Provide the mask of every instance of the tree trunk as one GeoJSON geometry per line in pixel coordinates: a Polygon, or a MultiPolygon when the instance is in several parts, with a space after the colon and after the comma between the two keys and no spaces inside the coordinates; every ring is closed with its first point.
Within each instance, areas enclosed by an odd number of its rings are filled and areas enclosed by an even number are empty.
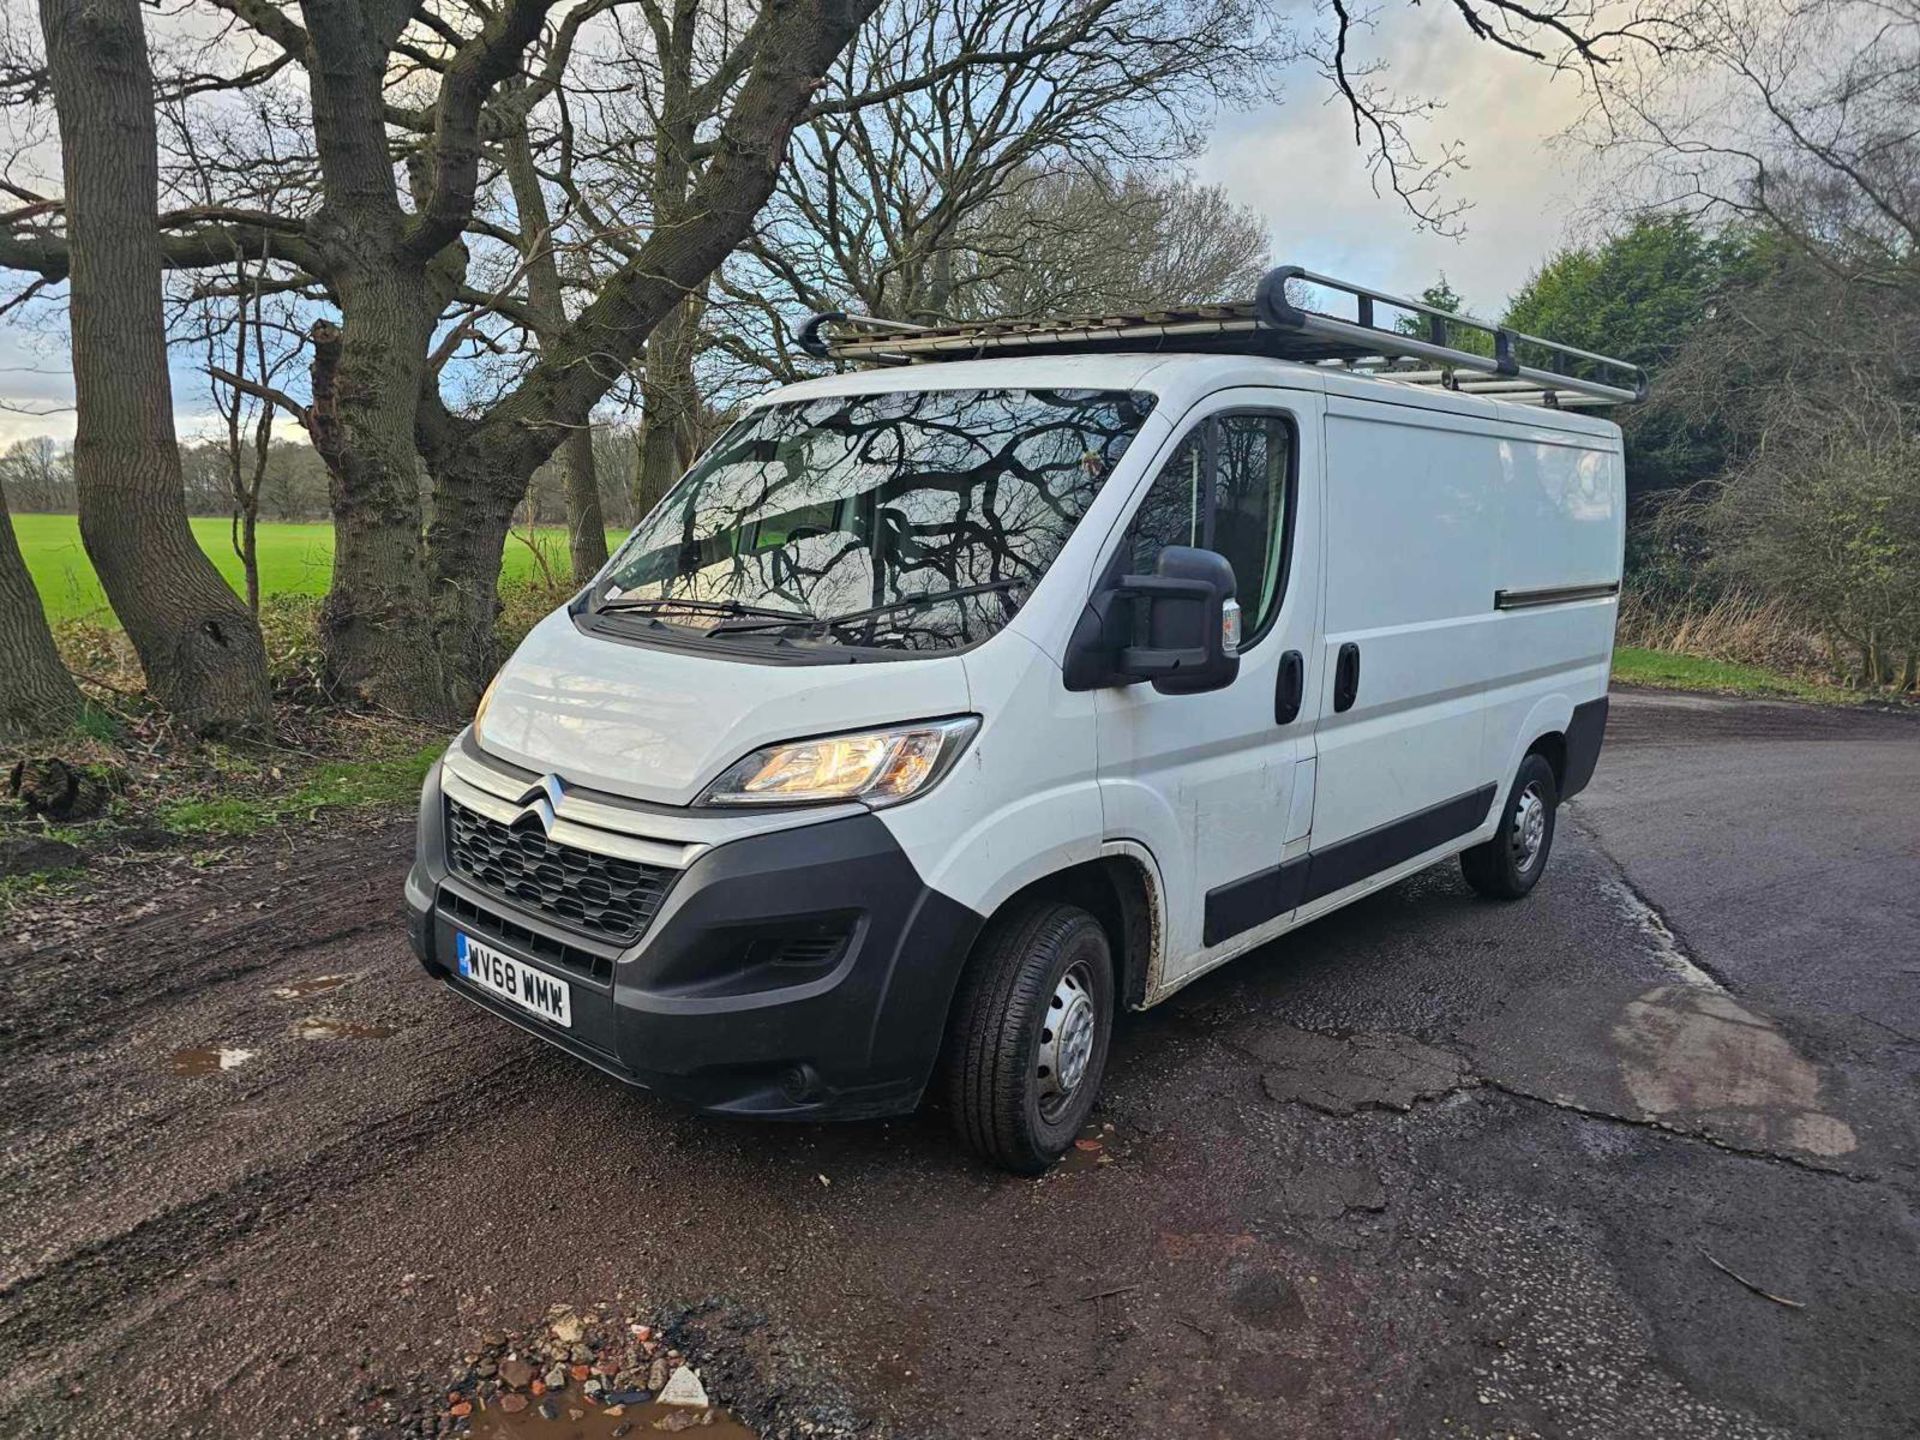
{"type": "Polygon", "coordinates": [[[583,586],[604,566],[609,556],[590,426],[581,426],[570,433],[560,452],[564,475],[572,579],[583,586]]]}
{"type": "Polygon", "coordinates": [[[197,544],[188,525],[173,417],[161,294],[162,257],[157,221],[158,166],[152,79],[137,0],[41,0],[40,11],[60,132],[71,262],[70,309],[77,416],[74,462],[82,539],[108,598],[136,648],[153,697],[182,723],[201,734],[260,731],[271,721],[265,654],[257,622],[197,544]]]}
{"type": "Polygon", "coordinates": [[[260,608],[261,598],[258,557],[258,540],[257,536],[258,518],[256,501],[247,508],[242,520],[242,557],[246,587],[246,601],[249,609],[257,618],[260,608]]]}
{"type": "Polygon", "coordinates": [[[83,706],[77,688],[59,658],[51,636],[40,597],[26,569],[9,516],[4,491],[0,489],[0,739],[63,729],[77,718],[83,706]]]}
{"type": "Polygon", "coordinates": [[[652,509],[691,464],[697,449],[700,397],[694,371],[703,298],[696,293],[674,307],[648,338],[641,392],[643,425],[638,468],[635,478],[635,509],[639,516],[652,509]]]}
{"type": "Polygon", "coordinates": [[[452,711],[469,715],[500,660],[494,630],[499,611],[498,578],[513,516],[528,487],[503,484],[490,456],[468,451],[435,473],[434,513],[427,537],[433,577],[434,644],[446,667],[442,683],[452,711]]]}
{"type": "Polygon", "coordinates": [[[434,611],[423,550],[423,481],[415,430],[434,312],[420,277],[407,275],[405,268],[368,257],[342,289],[342,323],[333,346],[316,345],[313,375],[316,422],[324,402],[328,418],[319,424],[338,438],[331,460],[335,544],[331,584],[322,612],[322,634],[330,680],[343,693],[422,716],[444,716],[462,709],[447,688],[444,666],[432,643],[434,611]]]}

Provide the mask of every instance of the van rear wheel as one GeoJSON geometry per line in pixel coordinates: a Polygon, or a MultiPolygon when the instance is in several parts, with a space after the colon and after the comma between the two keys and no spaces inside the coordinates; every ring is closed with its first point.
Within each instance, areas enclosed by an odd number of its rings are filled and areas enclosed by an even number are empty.
{"type": "Polygon", "coordinates": [[[956,999],[947,1049],[948,1089],[957,1129],[970,1148],[996,1165],[1023,1175],[1042,1173],[1069,1149],[1090,1115],[1103,1076],[1112,1030],[1115,991],[1110,948],[1103,926],[1083,908],[1057,902],[1035,902],[997,919],[982,937],[956,999]]]}
{"type": "Polygon", "coordinates": [[[1528,894],[1545,870],[1554,837],[1558,797],[1556,779],[1551,765],[1538,753],[1530,753],[1521,763],[1493,838],[1461,853],[1461,869],[1469,884],[1484,897],[1515,900],[1528,894]]]}

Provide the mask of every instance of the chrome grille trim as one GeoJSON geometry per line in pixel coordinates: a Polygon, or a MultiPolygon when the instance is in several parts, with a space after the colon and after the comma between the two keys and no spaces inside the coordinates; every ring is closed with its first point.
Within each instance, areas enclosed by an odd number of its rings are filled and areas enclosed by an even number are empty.
{"type": "MultiPolygon", "coordinates": [[[[555,818],[548,833],[554,841],[571,847],[642,864],[682,871],[709,847],[703,844],[678,844],[605,829],[575,820],[583,805],[569,795],[552,808],[555,818]]],[[[517,781],[512,799],[503,797],[496,788],[481,788],[467,778],[471,762],[457,769],[450,754],[442,775],[442,787],[449,798],[500,824],[511,825],[529,809],[518,802],[519,796],[526,794],[530,787],[517,781]]],[[[495,777],[511,781],[513,777],[495,777]]]]}

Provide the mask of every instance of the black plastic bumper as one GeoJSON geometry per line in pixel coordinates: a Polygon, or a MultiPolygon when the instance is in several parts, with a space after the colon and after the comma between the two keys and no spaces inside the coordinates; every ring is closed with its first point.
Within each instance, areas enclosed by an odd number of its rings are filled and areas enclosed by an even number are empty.
{"type": "Polygon", "coordinates": [[[410,939],[426,969],[478,1004],[627,1082],[710,1111],[773,1118],[853,1118],[904,1112],[916,1106],[936,1060],[957,976],[982,917],[926,886],[879,818],[864,814],[731,842],[708,851],[675,880],[654,920],[637,943],[622,950],[558,925],[446,872],[443,807],[436,770],[423,793],[418,854],[406,887],[410,939]],[[460,978],[455,957],[460,932],[568,982],[574,1023],[564,1030],[460,978]]]}

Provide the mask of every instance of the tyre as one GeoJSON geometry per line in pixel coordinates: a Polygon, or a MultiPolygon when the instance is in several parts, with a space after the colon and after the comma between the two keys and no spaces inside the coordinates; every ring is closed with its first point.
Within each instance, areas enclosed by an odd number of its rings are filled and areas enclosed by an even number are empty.
{"type": "Polygon", "coordinates": [[[1115,987],[1109,941],[1101,924],[1085,910],[1063,903],[1038,901],[997,918],[982,936],[956,998],[947,1045],[947,1087],[956,1126],[968,1147],[997,1166],[1022,1174],[1042,1173],[1072,1146],[1096,1100],[1107,1058],[1115,1008],[1115,987]]]}
{"type": "Polygon", "coordinates": [[[1528,754],[1520,766],[1493,838],[1461,853],[1461,868],[1468,883],[1484,897],[1507,900],[1519,899],[1529,893],[1545,870],[1554,838],[1558,798],[1557,783],[1551,765],[1540,754],[1528,754]]]}

